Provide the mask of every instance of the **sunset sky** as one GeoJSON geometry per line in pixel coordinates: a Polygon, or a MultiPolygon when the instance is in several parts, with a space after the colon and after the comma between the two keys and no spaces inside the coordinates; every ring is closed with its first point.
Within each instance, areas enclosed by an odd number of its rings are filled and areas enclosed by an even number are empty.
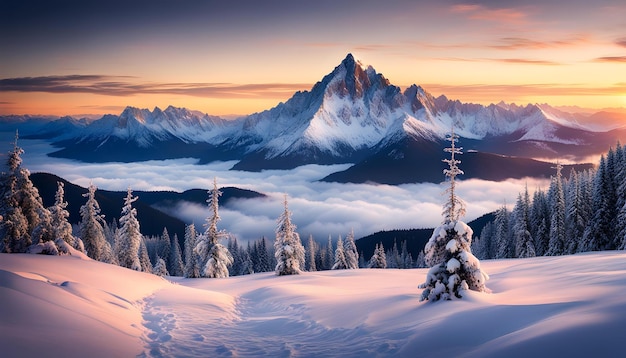
{"type": "Polygon", "coordinates": [[[349,53],[382,73],[394,84],[404,88],[415,83],[435,95],[445,94],[450,98],[486,104],[494,102],[545,103],[593,108],[626,107],[626,4],[625,0],[431,1],[392,0],[388,1],[287,0],[271,1],[232,0],[226,1],[175,0],[125,1],[21,1],[2,1],[0,8],[0,114],[43,114],[66,115],[118,113],[127,105],[144,108],[180,106],[216,115],[246,114],[270,108],[287,99],[297,90],[308,90],[349,53]]]}

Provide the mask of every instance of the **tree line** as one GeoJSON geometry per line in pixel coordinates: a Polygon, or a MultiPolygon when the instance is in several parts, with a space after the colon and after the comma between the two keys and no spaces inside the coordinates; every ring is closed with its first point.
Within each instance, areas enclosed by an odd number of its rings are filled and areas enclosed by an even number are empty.
{"type": "Polygon", "coordinates": [[[80,221],[74,228],[68,221],[69,215],[64,197],[64,183],[58,182],[54,205],[45,208],[36,187],[31,183],[29,171],[23,167],[21,157],[23,150],[17,145],[17,134],[14,145],[7,158],[7,172],[1,174],[0,207],[0,252],[61,255],[79,251],[96,260],[125,267],[130,269],[162,275],[217,278],[261,272],[275,271],[278,275],[296,274],[303,270],[309,271],[364,268],[412,268],[416,265],[403,240],[400,251],[394,241],[393,248],[386,251],[380,243],[368,262],[357,251],[353,231],[349,232],[344,239],[340,236],[334,243],[330,235],[326,245],[321,245],[310,236],[305,248],[292,222],[286,195],[284,203],[284,211],[277,221],[276,237],[273,245],[264,237],[241,246],[235,237],[224,230],[218,230],[220,193],[215,180],[213,189],[208,191],[208,205],[211,211],[204,225],[204,231],[198,231],[194,223],[186,225],[182,248],[176,233],[171,237],[165,227],[161,236],[143,236],[133,203],[138,199],[129,187],[121,209],[119,220],[113,219],[107,223],[96,199],[97,187],[91,183],[83,195],[85,202],[80,208],[80,221]]]}
{"type": "Polygon", "coordinates": [[[607,154],[601,156],[597,168],[579,172],[572,170],[566,178],[562,173],[562,167],[557,163],[547,192],[538,188],[531,197],[527,188],[519,195],[511,211],[504,204],[496,213],[494,221],[488,223],[482,231],[480,238],[473,243],[473,250],[478,258],[489,259],[562,255],[591,251],[626,249],[626,148],[617,143],[616,148],[610,148],[607,154]]]}

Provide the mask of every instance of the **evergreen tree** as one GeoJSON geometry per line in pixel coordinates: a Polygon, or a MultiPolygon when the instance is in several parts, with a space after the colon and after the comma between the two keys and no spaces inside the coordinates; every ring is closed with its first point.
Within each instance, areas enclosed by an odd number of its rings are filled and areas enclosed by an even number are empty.
{"type": "Polygon", "coordinates": [[[443,172],[449,180],[449,186],[446,191],[447,197],[443,213],[443,224],[434,230],[433,234],[425,246],[426,262],[431,267],[428,272],[426,280],[420,287],[424,289],[420,300],[436,301],[441,299],[446,300],[462,297],[462,291],[470,289],[481,292],[486,291],[485,283],[488,277],[480,268],[480,262],[471,252],[472,229],[459,219],[465,212],[463,203],[455,194],[455,180],[456,176],[463,173],[457,166],[461,161],[455,159],[455,154],[461,154],[461,148],[456,148],[455,143],[458,139],[453,129],[448,139],[452,145],[444,150],[452,155],[450,159],[443,160],[450,166],[443,172]]]}
{"type": "Polygon", "coordinates": [[[377,244],[375,248],[374,252],[368,264],[368,268],[378,268],[383,269],[387,268],[387,263],[385,251],[382,242],[378,244],[377,244]]]}
{"type": "Polygon", "coordinates": [[[317,271],[316,260],[317,245],[314,240],[312,235],[310,235],[308,241],[306,249],[307,253],[306,260],[306,266],[307,270],[311,272],[313,271],[317,271]]]}
{"type": "Polygon", "coordinates": [[[51,216],[51,222],[53,229],[53,235],[55,239],[62,238],[65,242],[74,247],[75,245],[75,239],[72,234],[72,226],[68,221],[69,213],[66,209],[68,203],[64,201],[64,183],[59,181],[57,184],[57,190],[55,196],[55,202],[53,206],[49,208],[51,216]]]}
{"type": "Polygon", "coordinates": [[[286,275],[299,274],[305,261],[305,252],[300,240],[298,233],[296,231],[296,226],[291,221],[291,213],[288,209],[287,197],[285,194],[284,205],[284,213],[279,217],[276,232],[276,239],[274,245],[277,264],[275,270],[276,275],[286,275]]]}
{"type": "Polygon", "coordinates": [[[208,205],[211,210],[211,214],[207,217],[205,225],[206,228],[205,233],[198,238],[195,250],[201,259],[205,263],[202,272],[203,276],[211,278],[224,278],[229,276],[228,267],[233,264],[233,257],[226,247],[218,241],[229,236],[224,230],[218,231],[217,227],[217,223],[220,219],[218,211],[219,209],[218,197],[222,194],[218,189],[215,177],[213,189],[209,193],[208,205]]]}
{"type": "Polygon", "coordinates": [[[600,160],[600,164],[596,173],[593,189],[593,216],[583,235],[583,239],[581,243],[582,251],[594,251],[614,249],[617,247],[611,247],[614,240],[616,226],[612,225],[615,214],[616,196],[612,192],[612,187],[610,175],[610,169],[603,155],[600,160]]]}
{"type": "Polygon", "coordinates": [[[184,268],[179,240],[177,234],[174,234],[171,243],[171,247],[168,266],[169,268],[169,275],[174,276],[183,276],[184,272],[184,268]]]}
{"type": "MultiPolygon", "coordinates": [[[[152,273],[153,271],[153,266],[150,260],[147,249],[146,245],[145,240],[142,235],[140,239],[140,244],[139,251],[138,255],[140,264],[140,271],[148,273],[152,273]]],[[[158,255],[157,257],[157,261],[159,259],[158,255]]]]}
{"type": "Polygon", "coordinates": [[[341,236],[339,236],[337,243],[337,247],[335,250],[334,259],[334,263],[331,269],[334,270],[339,270],[348,269],[348,265],[345,252],[344,249],[343,241],[341,236]]]}
{"type": "Polygon", "coordinates": [[[514,213],[515,222],[514,228],[515,246],[516,244],[515,256],[519,258],[534,257],[536,254],[533,239],[530,233],[530,200],[527,186],[522,197],[521,193],[518,197],[514,213]]]}
{"type": "Polygon", "coordinates": [[[165,261],[161,258],[157,256],[157,261],[155,265],[152,270],[152,273],[159,276],[169,276],[165,261]]]}
{"type": "Polygon", "coordinates": [[[52,223],[52,217],[50,211],[42,206],[41,208],[38,208],[39,221],[37,225],[31,233],[31,238],[32,244],[44,243],[48,241],[55,241],[55,230],[52,223]]]}
{"type": "Polygon", "coordinates": [[[548,250],[549,245],[550,221],[550,211],[546,194],[538,188],[533,195],[533,198],[531,212],[531,235],[534,239],[536,255],[541,256],[545,255],[548,250]]]}
{"type": "Polygon", "coordinates": [[[196,245],[197,232],[193,223],[186,226],[185,229],[184,245],[185,247],[185,258],[184,277],[189,278],[200,278],[200,259],[197,255],[194,249],[196,245]]]}
{"type": "Polygon", "coordinates": [[[496,213],[495,222],[494,221],[495,231],[494,237],[495,247],[495,258],[499,259],[502,258],[509,258],[513,257],[513,253],[511,248],[510,237],[510,215],[508,210],[506,206],[502,206],[496,213]]]}
{"type": "Polygon", "coordinates": [[[240,275],[254,274],[254,265],[252,259],[248,250],[243,250],[242,253],[242,261],[241,268],[239,274],[240,275]]]}
{"type": "Polygon", "coordinates": [[[408,269],[412,268],[413,264],[413,260],[411,255],[408,251],[406,239],[402,241],[399,268],[404,269],[408,269]]]}
{"type": "Polygon", "coordinates": [[[138,271],[142,271],[142,264],[139,259],[139,250],[143,240],[140,231],[140,226],[137,217],[136,209],[131,206],[139,197],[133,197],[131,188],[129,186],[119,221],[120,226],[117,232],[117,239],[119,244],[118,261],[120,266],[132,269],[138,271]]]}
{"type": "Polygon", "coordinates": [[[99,204],[95,198],[96,186],[91,183],[88,188],[88,192],[82,196],[88,198],[85,204],[80,207],[81,222],[79,224],[79,235],[83,241],[85,246],[85,250],[88,256],[95,260],[111,263],[113,255],[111,249],[106,240],[104,226],[105,226],[104,215],[100,214],[101,210],[99,204]]]}
{"type": "Polygon", "coordinates": [[[334,250],[331,237],[329,234],[326,250],[323,270],[330,270],[332,267],[334,263],[334,250]]]}
{"type": "MultiPolygon", "coordinates": [[[[171,239],[168,231],[166,227],[164,227],[161,237],[157,237],[158,243],[156,253],[158,257],[163,258],[167,265],[170,257],[171,251],[171,239]]],[[[167,266],[168,272],[172,268],[168,266],[167,266]]],[[[154,262],[156,263],[156,259],[154,262]]]]}
{"type": "Polygon", "coordinates": [[[39,218],[43,209],[43,205],[37,190],[32,184],[29,171],[21,166],[22,162],[21,156],[24,151],[17,145],[18,135],[16,131],[13,151],[8,153],[7,163],[8,173],[2,173],[0,180],[0,216],[4,217],[0,225],[0,236],[4,238],[3,252],[10,253],[21,253],[25,252],[32,242],[31,234],[35,228],[39,223],[39,218]]]}
{"type": "Polygon", "coordinates": [[[550,238],[548,250],[546,254],[550,256],[561,255],[565,253],[566,238],[565,215],[566,217],[565,208],[566,208],[561,173],[562,166],[557,162],[556,169],[556,174],[552,179],[551,186],[549,191],[550,195],[552,210],[550,225],[550,238]]]}
{"type": "Polygon", "coordinates": [[[355,242],[354,235],[354,231],[351,229],[346,238],[344,246],[344,250],[346,254],[346,258],[348,266],[348,269],[359,269],[359,256],[355,242]]]}

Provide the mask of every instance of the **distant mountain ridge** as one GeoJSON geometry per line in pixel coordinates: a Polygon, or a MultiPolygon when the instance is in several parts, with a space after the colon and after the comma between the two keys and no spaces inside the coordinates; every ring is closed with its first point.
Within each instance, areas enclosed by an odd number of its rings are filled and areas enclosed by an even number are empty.
{"type": "MultiPolygon", "coordinates": [[[[441,158],[442,139],[452,126],[461,137],[460,144],[482,163],[495,158],[486,154],[497,154],[501,173],[516,172],[516,177],[537,176],[535,163],[526,163],[514,158],[504,161],[502,156],[526,158],[579,159],[603,153],[620,138],[626,138],[626,129],[622,127],[603,132],[580,121],[581,115],[569,114],[546,105],[519,105],[501,103],[486,106],[451,100],[444,96],[434,97],[419,86],[413,85],[403,91],[370,66],[365,66],[349,53],[344,60],[310,90],[297,92],[288,100],[271,109],[233,120],[227,120],[182,108],[171,107],[151,110],[128,107],[119,115],[107,115],[93,121],[64,118],[42,124],[31,119],[33,126],[26,132],[30,137],[50,140],[59,150],[49,155],[91,162],[119,161],[123,162],[190,157],[197,158],[203,163],[219,160],[238,160],[232,169],[252,171],[268,169],[289,169],[306,164],[356,163],[342,175],[330,175],[325,180],[357,182],[371,181],[393,183],[443,180],[439,166],[430,165],[441,158]],[[377,180],[377,163],[386,163],[388,173],[406,173],[411,165],[421,168],[421,175],[403,175],[377,180]]],[[[482,177],[479,170],[468,170],[474,174],[467,177],[482,177]]],[[[547,176],[551,172],[542,170],[539,176],[547,176]]]]}

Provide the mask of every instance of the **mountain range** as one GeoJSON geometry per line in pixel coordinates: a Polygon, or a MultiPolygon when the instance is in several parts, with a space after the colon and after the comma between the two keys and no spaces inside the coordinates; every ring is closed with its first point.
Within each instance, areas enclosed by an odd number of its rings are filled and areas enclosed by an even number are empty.
{"type": "MultiPolygon", "coordinates": [[[[258,171],[268,169],[289,169],[306,164],[328,164],[351,163],[355,165],[344,171],[332,174],[321,180],[341,182],[374,182],[392,184],[419,182],[438,182],[443,179],[445,136],[453,127],[465,152],[461,166],[465,172],[464,178],[479,178],[495,180],[526,177],[547,177],[553,173],[552,164],[534,159],[580,161],[584,158],[601,154],[626,135],[626,127],[597,128],[585,122],[585,118],[601,118],[601,113],[587,116],[564,112],[548,105],[531,104],[524,106],[502,103],[485,105],[465,103],[442,96],[434,97],[420,86],[412,85],[403,91],[370,66],[365,66],[350,54],[309,91],[296,92],[291,98],[271,109],[231,120],[171,106],[163,110],[156,108],[152,110],[128,107],[119,115],[107,115],[92,121],[67,117],[56,119],[13,116],[0,118],[0,127],[19,124],[24,137],[46,139],[59,149],[48,155],[90,162],[130,162],[155,159],[193,157],[204,163],[219,160],[236,160],[233,170],[258,171]]],[[[574,167],[584,169],[591,166],[583,163],[574,167]]]]}

